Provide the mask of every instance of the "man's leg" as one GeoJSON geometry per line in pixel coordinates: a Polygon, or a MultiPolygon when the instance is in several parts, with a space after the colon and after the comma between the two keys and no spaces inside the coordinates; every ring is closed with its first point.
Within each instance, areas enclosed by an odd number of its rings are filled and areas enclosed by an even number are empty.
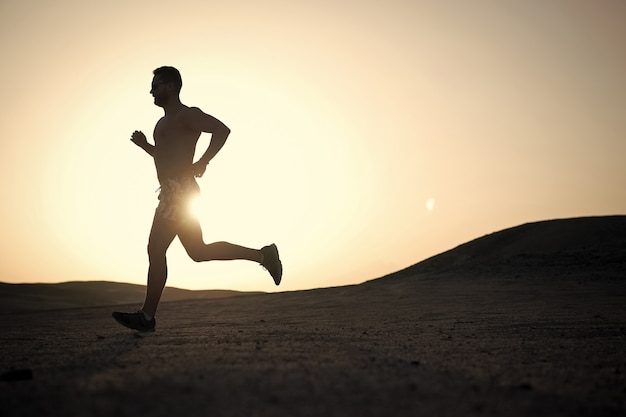
{"type": "Polygon", "coordinates": [[[181,242],[188,254],[194,261],[199,262],[215,260],[248,260],[260,263],[263,261],[263,256],[261,251],[225,242],[217,242],[209,244],[204,244],[200,223],[196,218],[191,218],[181,225],[178,231],[178,235],[181,242]]]}
{"type": "Polygon", "coordinates": [[[142,311],[153,317],[156,315],[157,308],[167,279],[167,270],[166,253],[168,248],[176,235],[175,223],[171,221],[155,215],[149,237],[148,248],[149,265],[146,295],[142,311]]]}
{"type": "Polygon", "coordinates": [[[280,284],[282,277],[282,264],[280,260],[277,247],[274,244],[266,246],[259,250],[249,248],[225,242],[217,242],[209,244],[205,244],[202,238],[202,231],[198,220],[194,218],[182,224],[178,230],[178,235],[180,240],[190,257],[197,262],[216,260],[248,260],[257,262],[269,272],[273,279],[276,285],[280,284]]]}

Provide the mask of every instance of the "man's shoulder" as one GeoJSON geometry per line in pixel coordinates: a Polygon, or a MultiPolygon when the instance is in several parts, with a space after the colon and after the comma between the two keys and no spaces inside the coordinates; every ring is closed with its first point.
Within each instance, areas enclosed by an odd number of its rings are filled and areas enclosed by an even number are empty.
{"type": "Polygon", "coordinates": [[[189,113],[199,113],[197,112],[203,113],[203,112],[199,107],[195,106],[186,106],[185,105],[184,112],[189,113]]]}
{"type": "Polygon", "coordinates": [[[204,112],[198,107],[193,106],[185,106],[178,114],[178,116],[183,118],[184,119],[189,120],[196,117],[203,116],[204,112]]]}
{"type": "Polygon", "coordinates": [[[181,124],[194,131],[198,131],[212,133],[218,129],[222,128],[223,123],[214,117],[204,112],[199,107],[189,107],[185,106],[184,110],[179,111],[178,115],[178,119],[181,124]]]}

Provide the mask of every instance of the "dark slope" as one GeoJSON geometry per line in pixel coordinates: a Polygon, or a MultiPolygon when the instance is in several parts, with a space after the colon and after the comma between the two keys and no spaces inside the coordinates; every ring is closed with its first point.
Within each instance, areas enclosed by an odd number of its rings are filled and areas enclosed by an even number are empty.
{"type": "MultiPolygon", "coordinates": [[[[122,283],[99,281],[91,281],[89,282],[70,282],[55,284],[14,284],[0,283],[0,313],[12,313],[26,311],[46,310],[128,304],[140,304],[143,300],[146,286],[122,283]]],[[[162,301],[172,301],[202,298],[219,298],[245,294],[236,291],[218,290],[193,291],[175,288],[165,288],[162,301]]]]}
{"type": "Polygon", "coordinates": [[[608,279],[626,279],[626,216],[606,216],[576,218],[544,221],[525,224],[487,235],[425,260],[419,263],[375,281],[382,281],[421,274],[435,275],[453,273],[470,274],[512,274],[512,276],[524,276],[529,274],[558,275],[570,275],[591,274],[608,279]]]}

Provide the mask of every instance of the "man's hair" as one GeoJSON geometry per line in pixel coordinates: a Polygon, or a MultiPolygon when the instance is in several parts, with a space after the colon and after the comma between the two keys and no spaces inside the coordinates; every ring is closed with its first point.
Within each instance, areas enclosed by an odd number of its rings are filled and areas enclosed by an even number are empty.
{"type": "Polygon", "coordinates": [[[182,87],[182,79],[180,73],[176,68],[169,66],[163,66],[154,70],[153,73],[154,76],[159,76],[162,81],[167,82],[173,82],[177,90],[180,91],[182,87]]]}

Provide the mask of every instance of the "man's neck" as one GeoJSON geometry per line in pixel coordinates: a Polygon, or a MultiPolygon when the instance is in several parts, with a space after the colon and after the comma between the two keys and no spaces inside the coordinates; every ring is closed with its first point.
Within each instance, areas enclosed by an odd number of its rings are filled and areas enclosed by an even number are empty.
{"type": "Polygon", "coordinates": [[[163,107],[166,116],[175,114],[184,106],[178,98],[174,98],[176,99],[173,99],[167,104],[163,107]]]}

